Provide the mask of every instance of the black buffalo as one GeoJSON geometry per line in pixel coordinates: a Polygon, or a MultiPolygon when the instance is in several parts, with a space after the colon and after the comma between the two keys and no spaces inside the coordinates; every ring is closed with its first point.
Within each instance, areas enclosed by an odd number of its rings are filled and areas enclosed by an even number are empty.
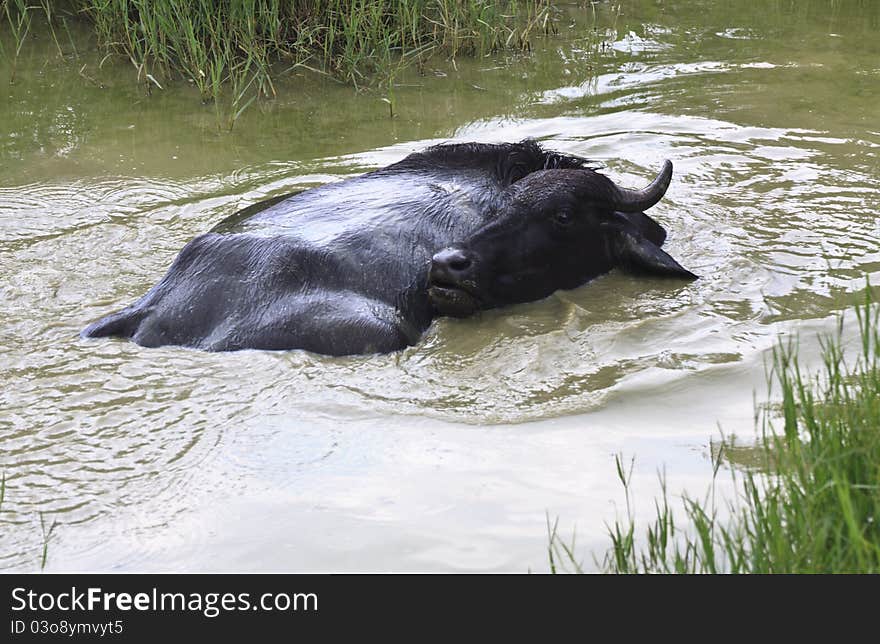
{"type": "Polygon", "coordinates": [[[261,202],[245,209],[185,245],[162,280],[135,303],[88,326],[82,333],[88,337],[120,336],[144,346],[179,345],[214,351],[247,349],[302,349],[333,355],[391,352],[415,343],[437,315],[465,317],[479,310],[541,299],[560,289],[571,289],[614,268],[687,279],[696,278],[661,249],[666,230],[642,212],[660,201],[671,181],[672,167],[668,160],[657,178],[643,191],[623,189],[589,167],[584,159],[544,150],[532,140],[513,144],[441,144],[362,176],[261,202]]]}

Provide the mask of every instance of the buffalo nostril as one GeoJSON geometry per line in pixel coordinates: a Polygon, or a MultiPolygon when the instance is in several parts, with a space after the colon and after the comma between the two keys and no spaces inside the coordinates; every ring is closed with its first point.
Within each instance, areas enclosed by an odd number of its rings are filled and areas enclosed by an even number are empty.
{"type": "Polygon", "coordinates": [[[436,254],[433,258],[433,263],[435,267],[443,271],[455,274],[459,274],[465,272],[471,267],[472,261],[470,257],[462,251],[457,249],[446,249],[436,254]]]}
{"type": "Polygon", "coordinates": [[[448,263],[448,266],[452,269],[456,271],[464,271],[470,266],[471,262],[469,258],[462,256],[451,259],[448,263]]]}

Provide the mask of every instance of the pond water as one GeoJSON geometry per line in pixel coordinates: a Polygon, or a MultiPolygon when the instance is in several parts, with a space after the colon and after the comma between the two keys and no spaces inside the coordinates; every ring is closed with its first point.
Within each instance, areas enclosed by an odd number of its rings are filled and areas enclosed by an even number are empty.
{"type": "Polygon", "coordinates": [[[216,115],[184,82],[147,94],[128,65],[106,61],[76,28],[63,61],[47,37],[24,47],[15,85],[8,85],[9,61],[0,62],[0,379],[0,469],[6,473],[6,494],[0,514],[0,569],[38,570],[42,546],[40,512],[54,529],[46,570],[155,571],[547,570],[547,519],[558,517],[564,536],[577,527],[577,550],[589,570],[608,547],[605,525],[622,512],[623,493],[615,472],[614,454],[635,456],[635,508],[650,514],[661,467],[671,492],[702,494],[711,479],[710,442],[723,432],[754,438],[754,399],[764,400],[766,355],[780,334],[799,334],[806,357],[815,356],[816,333],[832,330],[868,276],[880,285],[880,11],[875,2],[633,1],[565,6],[557,36],[533,41],[533,53],[431,63],[396,77],[393,119],[382,91],[362,92],[307,74],[279,82],[279,97],[245,111],[232,132],[218,132],[216,115]],[[395,355],[332,359],[297,351],[212,354],[177,348],[145,349],[128,342],[81,340],[77,334],[86,323],[130,303],[161,277],[183,244],[230,214],[261,199],[361,173],[439,141],[511,141],[534,136],[549,148],[596,159],[619,184],[641,188],[668,157],[677,171],[667,196],[651,213],[669,229],[667,251],[702,278],[693,283],[634,278],[617,272],[536,303],[435,324],[420,344],[395,355]]]}

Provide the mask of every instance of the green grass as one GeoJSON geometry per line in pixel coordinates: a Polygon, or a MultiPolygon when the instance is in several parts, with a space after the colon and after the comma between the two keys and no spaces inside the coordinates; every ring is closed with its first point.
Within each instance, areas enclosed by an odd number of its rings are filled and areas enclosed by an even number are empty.
{"type": "MultiPolygon", "coordinates": [[[[855,308],[861,340],[855,355],[845,355],[842,339],[843,317],[835,336],[822,341],[823,369],[810,375],[800,367],[793,343],[780,343],[774,352],[770,380],[782,402],[763,407],[761,427],[762,440],[749,453],[750,468],[741,473],[731,469],[739,496],[718,511],[714,483],[729,450],[741,449],[727,441],[712,453],[713,484],[703,499],[683,495],[680,510],[674,512],[662,477],[662,495],[655,502],[655,518],[646,526],[637,526],[631,508],[631,468],[617,457],[617,472],[626,493],[627,516],[609,528],[611,545],[600,564],[607,573],[880,573],[880,319],[880,308],[871,302],[869,285],[863,302],[855,308]]],[[[564,544],[553,525],[550,530],[550,561],[553,571],[562,563],[579,571],[572,544],[564,544]]]]}
{"type": "Polygon", "coordinates": [[[44,512],[39,512],[42,540],[41,538],[42,543],[40,563],[40,570],[43,571],[47,563],[48,555],[48,547],[51,539],[58,524],[54,519],[47,529],[45,521],[44,512]]]}
{"type": "Polygon", "coordinates": [[[554,30],[549,0],[75,0],[57,1],[0,0],[0,7],[11,35],[12,50],[0,54],[12,58],[12,81],[17,59],[34,14],[47,21],[58,52],[63,51],[55,27],[66,27],[67,18],[75,16],[92,24],[100,47],[129,61],[146,91],[158,90],[181,79],[196,86],[204,103],[213,103],[228,129],[254,100],[276,96],[276,80],[296,70],[308,69],[357,87],[376,86],[385,89],[393,116],[393,78],[401,68],[412,65],[422,66],[434,54],[453,59],[461,55],[480,56],[503,48],[530,49],[533,35],[554,30]]]}

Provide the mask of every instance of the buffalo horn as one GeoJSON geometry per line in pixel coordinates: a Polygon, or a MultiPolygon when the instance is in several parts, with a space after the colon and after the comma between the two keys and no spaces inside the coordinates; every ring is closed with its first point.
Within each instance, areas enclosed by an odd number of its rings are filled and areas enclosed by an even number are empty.
{"type": "Polygon", "coordinates": [[[673,167],[671,161],[666,160],[661,171],[650,185],[641,190],[635,190],[617,187],[616,209],[622,212],[641,212],[650,208],[660,201],[664,195],[671,181],[673,167]]]}

